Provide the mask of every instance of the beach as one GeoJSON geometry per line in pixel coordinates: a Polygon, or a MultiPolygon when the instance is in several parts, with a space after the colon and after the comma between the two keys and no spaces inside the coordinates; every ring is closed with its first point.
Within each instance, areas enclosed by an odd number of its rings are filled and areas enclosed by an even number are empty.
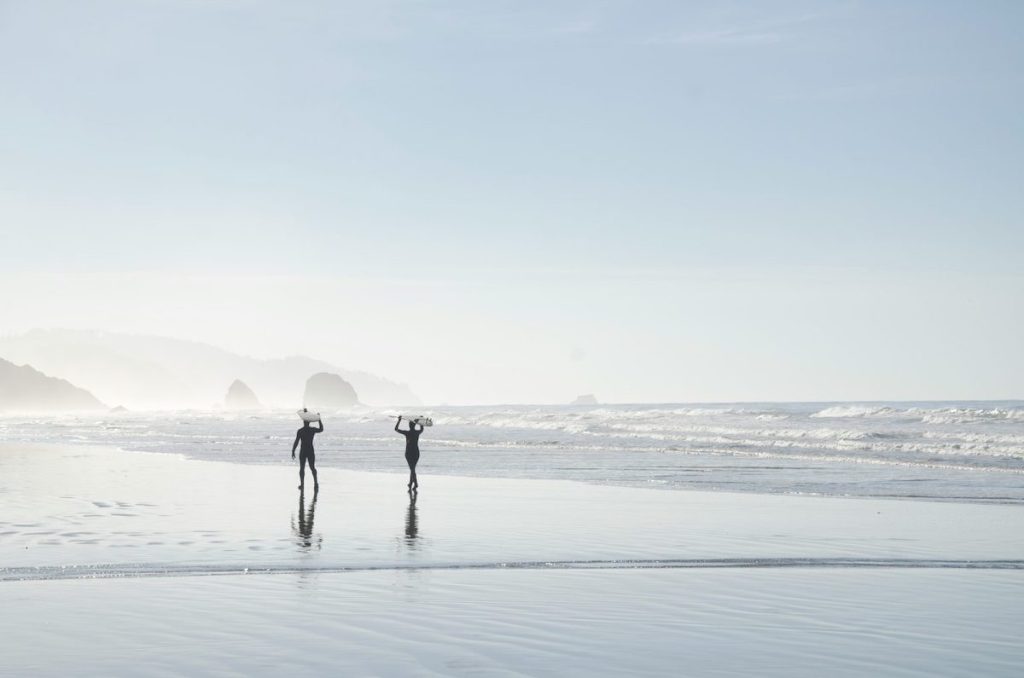
{"type": "Polygon", "coordinates": [[[877,678],[1024,678],[1024,136],[1021,122],[1024,2],[561,2],[0,0],[0,130],[0,678],[411,676],[877,678]]]}
{"type": "Polygon", "coordinates": [[[790,496],[609,487],[570,481],[421,475],[422,490],[412,503],[402,475],[322,468],[320,493],[297,491],[295,467],[239,464],[90,446],[7,444],[0,448],[0,536],[1,672],[5,675],[158,675],[291,674],[400,675],[734,675],[753,672],[763,675],[1011,675],[1024,668],[1018,637],[1024,626],[1024,513],[1019,505],[790,496]]]}

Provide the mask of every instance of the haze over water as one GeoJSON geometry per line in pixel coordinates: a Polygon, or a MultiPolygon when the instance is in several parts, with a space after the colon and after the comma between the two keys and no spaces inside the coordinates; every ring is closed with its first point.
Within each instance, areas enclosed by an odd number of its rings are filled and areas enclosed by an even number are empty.
{"type": "Polygon", "coordinates": [[[1022,298],[1024,139],[1020,127],[1023,5],[1016,3],[645,2],[226,2],[4,2],[0,24],[0,60],[19,66],[0,70],[0,128],[7,131],[0,171],[0,334],[43,328],[92,329],[193,339],[265,359],[301,354],[409,384],[427,403],[569,402],[583,392],[607,402],[1019,398],[1024,380],[1022,298]]]}

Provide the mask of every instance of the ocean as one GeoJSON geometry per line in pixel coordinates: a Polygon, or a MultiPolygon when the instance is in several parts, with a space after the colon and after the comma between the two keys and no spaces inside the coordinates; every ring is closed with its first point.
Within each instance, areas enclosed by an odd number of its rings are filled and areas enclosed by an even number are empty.
{"type": "MultiPolygon", "coordinates": [[[[435,425],[421,437],[420,482],[434,475],[558,479],[624,486],[777,494],[868,497],[1024,504],[1024,401],[943,402],[674,404],[579,406],[489,406],[429,407],[407,412],[432,415],[435,425]]],[[[0,416],[0,442],[52,442],[113,446],[128,450],[165,452],[197,459],[253,464],[290,464],[290,448],[299,421],[293,411],[238,412],[214,411],[178,411],[170,412],[128,412],[67,416],[0,416]]],[[[404,440],[392,431],[396,409],[360,409],[324,413],[326,432],[317,438],[317,467],[405,473],[404,440]]]]}

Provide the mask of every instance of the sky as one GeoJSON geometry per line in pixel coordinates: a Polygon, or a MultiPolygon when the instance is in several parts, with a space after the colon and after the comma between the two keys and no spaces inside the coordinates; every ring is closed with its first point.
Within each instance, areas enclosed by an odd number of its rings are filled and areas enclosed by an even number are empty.
{"type": "Polygon", "coordinates": [[[588,392],[607,402],[1024,398],[1024,40],[1024,4],[1016,2],[640,2],[133,0],[0,0],[0,335],[41,327],[98,329],[195,339],[259,358],[304,354],[407,382],[428,403],[564,402],[588,392]]]}

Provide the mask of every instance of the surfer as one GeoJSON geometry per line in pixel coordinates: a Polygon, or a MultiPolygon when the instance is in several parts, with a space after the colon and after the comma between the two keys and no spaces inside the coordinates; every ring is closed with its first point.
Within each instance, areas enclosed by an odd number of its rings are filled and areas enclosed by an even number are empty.
{"type": "Polygon", "coordinates": [[[322,433],[324,429],[322,420],[319,420],[319,429],[312,428],[309,421],[304,421],[302,428],[298,429],[292,449],[292,459],[295,459],[295,449],[301,444],[299,456],[300,464],[300,484],[297,489],[304,490],[304,479],[305,467],[308,462],[314,481],[314,491],[318,491],[318,485],[317,472],[315,466],[315,454],[313,442],[314,436],[319,433],[322,433]]]}
{"type": "Polygon", "coordinates": [[[418,443],[419,436],[423,432],[424,428],[422,424],[418,424],[413,421],[409,421],[409,429],[405,431],[398,429],[402,420],[402,416],[398,416],[394,430],[406,437],[406,444],[405,457],[410,469],[410,479],[408,485],[408,491],[413,492],[418,491],[418,482],[416,472],[416,468],[420,455],[418,443]]]}

